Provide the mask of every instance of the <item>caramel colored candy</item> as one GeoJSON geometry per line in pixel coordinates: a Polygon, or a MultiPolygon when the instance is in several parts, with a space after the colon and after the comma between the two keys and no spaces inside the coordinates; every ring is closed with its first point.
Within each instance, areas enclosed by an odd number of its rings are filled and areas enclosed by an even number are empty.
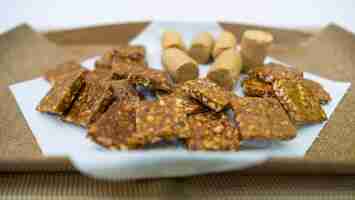
{"type": "Polygon", "coordinates": [[[232,48],[222,52],[216,59],[212,66],[211,66],[207,75],[208,79],[209,79],[228,90],[232,90],[236,81],[239,77],[242,65],[242,60],[240,54],[233,48],[232,48]]]}
{"type": "Polygon", "coordinates": [[[137,102],[133,103],[125,100],[123,101],[118,101],[114,102],[102,116],[101,118],[97,120],[94,124],[90,125],[88,132],[88,137],[98,144],[107,148],[112,149],[119,149],[124,150],[142,148],[141,141],[135,138],[136,130],[136,122],[135,124],[136,116],[136,112],[137,102]]]}
{"type": "Polygon", "coordinates": [[[241,46],[241,53],[243,60],[243,71],[247,72],[255,67],[261,66],[264,64],[264,60],[267,55],[269,46],[271,45],[273,41],[273,37],[270,33],[262,31],[254,30],[249,30],[245,31],[242,37],[241,46]]]}
{"type": "Polygon", "coordinates": [[[164,91],[169,92],[173,89],[173,86],[169,77],[167,73],[164,71],[159,70],[138,65],[123,63],[114,63],[112,67],[115,78],[116,79],[128,79],[129,83],[135,85],[140,85],[148,88],[154,90],[160,90],[164,91]]]}
{"type": "Polygon", "coordinates": [[[173,48],[177,48],[183,51],[186,51],[186,46],[183,41],[182,37],[180,33],[175,31],[167,31],[163,33],[162,38],[161,44],[163,49],[173,48]]]}
{"type": "Polygon", "coordinates": [[[168,72],[175,82],[179,83],[198,78],[199,72],[197,63],[190,57],[184,52],[179,49],[175,48],[170,48],[163,51],[162,62],[165,68],[168,72]]]}
{"type": "Polygon", "coordinates": [[[273,98],[245,97],[234,98],[231,102],[232,108],[235,113],[235,119],[239,127],[240,132],[243,139],[271,139],[288,140],[294,138],[296,135],[296,129],[288,118],[287,114],[277,100],[273,98]]]}
{"type": "Polygon", "coordinates": [[[88,125],[94,122],[105,112],[108,107],[113,101],[113,97],[112,88],[109,84],[105,84],[101,83],[99,77],[94,76],[96,74],[90,75],[94,72],[89,72],[85,78],[85,84],[79,93],[73,104],[69,110],[62,119],[67,122],[73,123],[84,127],[88,127],[88,125]],[[89,77],[93,76],[95,77],[89,77]]]}
{"type": "Polygon", "coordinates": [[[232,48],[235,48],[237,44],[237,40],[233,33],[227,31],[223,31],[219,36],[216,41],[215,44],[212,54],[212,55],[214,59],[225,50],[232,48]]]}
{"type": "Polygon", "coordinates": [[[163,95],[159,94],[158,93],[158,98],[161,99],[168,99],[175,98],[177,103],[179,103],[187,115],[201,113],[206,111],[207,109],[206,107],[201,104],[196,100],[186,94],[182,91],[181,87],[177,87],[172,93],[163,95]]]}
{"type": "Polygon", "coordinates": [[[189,55],[196,61],[201,64],[207,64],[211,57],[214,44],[214,40],[213,37],[210,33],[206,32],[202,32],[194,37],[192,41],[191,46],[189,50],[189,55]]]}
{"type": "Polygon", "coordinates": [[[311,90],[303,85],[300,81],[294,80],[289,80],[281,79],[283,80],[278,80],[274,82],[273,87],[275,94],[280,102],[283,106],[286,111],[287,111],[290,118],[295,125],[300,125],[324,122],[327,118],[326,114],[319,103],[319,99],[313,96],[313,94],[311,90]]]}
{"type": "Polygon", "coordinates": [[[61,81],[56,81],[52,88],[40,102],[40,104],[36,107],[36,111],[49,113],[60,115],[58,116],[63,116],[66,111],[70,108],[75,98],[81,89],[85,84],[85,75],[88,71],[82,70],[78,72],[74,73],[67,76],[61,81]]]}
{"type": "Polygon", "coordinates": [[[164,139],[169,140],[174,139],[180,137],[185,138],[190,135],[190,130],[186,121],[186,114],[184,106],[180,100],[176,98],[165,97],[160,99],[156,101],[144,101],[140,102],[136,112],[136,126],[137,130],[136,138],[142,141],[142,144],[156,143],[164,139]]]}
{"type": "Polygon", "coordinates": [[[68,113],[62,119],[67,122],[68,122],[85,127],[94,122],[104,113],[113,100],[112,93],[112,89],[101,84],[97,81],[91,81],[86,83],[82,91],[74,102],[68,113]]]}
{"type": "Polygon", "coordinates": [[[118,46],[115,48],[105,52],[100,59],[95,62],[95,68],[98,69],[112,69],[113,62],[114,63],[124,62],[127,63],[132,64],[139,65],[143,67],[147,66],[147,64],[145,58],[146,54],[145,47],[141,45],[121,45],[123,46],[118,46]]]}
{"type": "Polygon", "coordinates": [[[191,150],[199,150],[220,151],[224,150],[237,151],[240,145],[240,138],[238,129],[234,128],[229,121],[225,113],[222,112],[218,113],[210,112],[192,115],[191,115],[188,120],[191,131],[191,136],[186,139],[187,148],[191,150]]]}
{"type": "Polygon", "coordinates": [[[312,93],[315,98],[319,99],[320,104],[326,104],[331,101],[331,97],[329,93],[322,87],[322,85],[317,82],[311,80],[305,79],[303,80],[301,80],[301,84],[305,87],[311,90],[312,93]]]}
{"type": "Polygon", "coordinates": [[[111,85],[113,92],[113,96],[116,102],[117,101],[121,101],[125,100],[129,101],[138,102],[139,100],[145,98],[141,96],[129,82],[127,79],[123,79],[121,80],[114,80],[107,82],[111,85]]]}
{"type": "Polygon", "coordinates": [[[186,82],[181,86],[183,91],[188,95],[195,99],[204,105],[217,112],[218,112],[224,109],[229,103],[231,97],[231,93],[230,92],[225,90],[221,87],[219,86],[215,83],[207,79],[199,79],[195,80],[191,80],[186,82]]]}
{"type": "Polygon", "coordinates": [[[135,133],[136,135],[136,108],[140,100],[139,95],[134,89],[128,82],[127,80],[116,80],[108,82],[112,87],[115,100],[113,104],[109,106],[106,112],[94,123],[90,125],[88,132],[88,137],[92,139],[95,142],[107,148],[114,149],[134,149],[142,147],[140,140],[134,138],[135,133]]]}
{"type": "Polygon", "coordinates": [[[274,95],[273,87],[271,83],[268,83],[258,79],[250,78],[245,80],[244,80],[242,84],[243,91],[246,96],[253,97],[273,97],[274,95]]]}
{"type": "Polygon", "coordinates": [[[303,78],[303,72],[300,71],[293,67],[289,67],[279,64],[273,63],[269,63],[271,64],[268,64],[256,67],[251,70],[249,70],[248,74],[250,78],[257,79],[269,83],[273,83],[274,81],[283,79],[290,80],[302,80],[303,78]]]}

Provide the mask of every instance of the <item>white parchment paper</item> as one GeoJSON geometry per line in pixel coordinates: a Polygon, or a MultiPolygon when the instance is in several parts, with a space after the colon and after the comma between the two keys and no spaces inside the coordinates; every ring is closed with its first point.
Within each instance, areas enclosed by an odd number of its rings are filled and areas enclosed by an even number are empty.
{"type": "MultiPolygon", "coordinates": [[[[17,102],[44,155],[49,156],[67,155],[79,170],[85,173],[98,178],[115,179],[130,179],[154,177],[184,176],[189,175],[240,169],[252,166],[265,161],[270,158],[283,156],[292,157],[302,157],[318,136],[320,131],[327,122],[306,126],[298,130],[298,134],[296,138],[290,141],[248,141],[243,143],[241,152],[192,152],[180,148],[156,149],[141,151],[109,151],[95,144],[86,138],[86,130],[80,127],[60,121],[56,116],[40,113],[35,110],[42,97],[48,92],[50,86],[42,77],[11,85],[10,89],[15,97],[17,102]]],[[[172,29],[181,32],[188,45],[194,35],[203,31],[208,31],[217,36],[222,29],[217,23],[191,23],[169,22],[153,22],[137,37],[130,43],[146,45],[147,51],[147,57],[150,67],[162,69],[160,61],[161,56],[160,41],[161,34],[165,30],[172,29]]],[[[341,100],[350,86],[350,83],[328,80],[306,72],[304,77],[321,83],[330,94],[333,100],[323,107],[329,119],[338,104],[341,100]]],[[[92,69],[97,56],[82,63],[85,67],[92,69]]],[[[208,66],[200,66],[200,76],[205,76],[208,66]]],[[[239,82],[235,89],[236,94],[242,94],[239,82]]],[[[273,60],[269,57],[266,62],[273,60]]]]}

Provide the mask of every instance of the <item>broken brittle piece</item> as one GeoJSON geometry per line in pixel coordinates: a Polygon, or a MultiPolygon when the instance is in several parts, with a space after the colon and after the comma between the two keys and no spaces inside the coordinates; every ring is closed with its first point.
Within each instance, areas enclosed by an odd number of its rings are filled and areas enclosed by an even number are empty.
{"type": "Polygon", "coordinates": [[[95,64],[95,68],[106,69],[111,69],[113,64],[113,63],[117,63],[121,62],[134,64],[139,65],[143,67],[146,66],[145,55],[145,50],[144,46],[138,45],[129,45],[125,46],[120,46],[118,47],[105,52],[101,59],[97,60],[95,64]]]}
{"type": "Polygon", "coordinates": [[[90,124],[96,121],[106,110],[113,100],[113,95],[111,86],[109,84],[105,84],[99,81],[99,79],[95,79],[95,77],[91,77],[89,72],[85,79],[85,86],[81,90],[78,96],[70,109],[63,119],[65,121],[69,122],[86,127],[90,124]]]}
{"type": "Polygon", "coordinates": [[[95,123],[91,125],[88,131],[88,137],[97,143],[105,147],[112,149],[119,149],[123,150],[140,148],[142,143],[133,136],[136,134],[136,122],[135,124],[136,116],[136,112],[137,102],[130,102],[126,100],[121,101],[115,101],[101,117],[95,123]]]}
{"type": "Polygon", "coordinates": [[[184,110],[185,110],[186,114],[195,114],[205,112],[209,109],[208,108],[204,106],[195,99],[186,94],[183,90],[181,86],[182,85],[178,85],[174,88],[173,92],[169,93],[158,91],[155,92],[156,96],[159,98],[178,98],[183,106],[184,110]]]}
{"type": "Polygon", "coordinates": [[[176,88],[172,94],[171,95],[176,97],[180,99],[184,109],[187,114],[195,114],[204,112],[208,110],[208,108],[204,106],[195,99],[185,93],[181,87],[176,87],[176,88]]]}
{"type": "Polygon", "coordinates": [[[319,83],[308,79],[305,79],[301,81],[301,84],[305,87],[311,90],[312,93],[315,98],[319,99],[320,104],[327,104],[331,99],[330,95],[319,83]]]}
{"type": "Polygon", "coordinates": [[[274,96],[273,88],[271,83],[264,82],[260,80],[251,78],[244,80],[242,84],[243,91],[246,96],[257,97],[270,97],[274,96]]]}
{"type": "Polygon", "coordinates": [[[107,83],[111,85],[113,90],[114,102],[100,118],[94,123],[90,127],[88,132],[88,136],[93,140],[99,144],[108,148],[113,149],[132,149],[141,148],[141,142],[136,138],[134,136],[136,132],[136,109],[140,99],[139,95],[135,89],[129,84],[127,80],[114,80],[107,83]]]}
{"type": "Polygon", "coordinates": [[[207,79],[198,79],[196,80],[191,80],[186,82],[181,86],[183,91],[188,95],[200,102],[211,109],[217,112],[218,112],[225,108],[229,103],[231,95],[231,93],[227,91],[223,88],[219,86],[215,83],[207,79]]]}
{"type": "Polygon", "coordinates": [[[180,91],[178,91],[182,89],[176,89],[175,91],[167,95],[159,96],[157,97],[160,99],[167,99],[172,98],[176,99],[177,104],[181,106],[181,107],[187,115],[201,113],[207,111],[207,108],[201,104],[196,100],[185,94],[184,92],[180,91]]]}
{"type": "Polygon", "coordinates": [[[296,135],[296,128],[294,127],[287,114],[283,109],[281,105],[278,100],[270,97],[265,98],[253,97],[240,97],[238,98],[234,98],[231,102],[232,108],[235,113],[235,119],[239,128],[242,139],[275,139],[286,140],[294,138],[296,135]]]}
{"type": "Polygon", "coordinates": [[[45,72],[44,77],[47,81],[48,81],[53,85],[55,81],[57,81],[63,79],[66,75],[77,72],[84,69],[80,64],[75,61],[72,60],[58,65],[56,67],[45,72]]]}
{"type": "Polygon", "coordinates": [[[86,71],[82,70],[82,71],[77,72],[67,76],[64,80],[56,82],[50,90],[46,95],[40,102],[36,109],[37,111],[50,113],[57,114],[61,116],[71,107],[72,103],[77,95],[81,89],[85,84],[84,78],[86,71]]]}
{"type": "Polygon", "coordinates": [[[144,101],[140,102],[137,109],[136,118],[136,124],[137,132],[136,136],[144,143],[142,144],[155,143],[160,141],[163,139],[171,140],[179,137],[182,138],[188,137],[190,134],[189,128],[186,121],[186,115],[185,111],[179,101],[175,98],[163,98],[156,101],[144,101]]]}
{"type": "Polygon", "coordinates": [[[128,78],[129,82],[133,84],[141,85],[148,88],[149,89],[156,90],[160,90],[164,91],[169,92],[172,90],[172,83],[168,76],[165,72],[158,70],[154,69],[150,69],[146,69],[141,71],[137,73],[131,73],[128,78]]]}
{"type": "Polygon", "coordinates": [[[113,62],[125,62],[130,63],[137,64],[144,67],[146,64],[145,58],[146,54],[145,47],[141,45],[130,45],[126,46],[120,46],[115,49],[116,51],[116,55],[114,58],[113,62]]]}
{"type": "Polygon", "coordinates": [[[113,90],[113,95],[116,101],[121,101],[126,100],[132,102],[137,102],[141,99],[143,99],[143,97],[133,88],[131,84],[129,84],[128,80],[124,79],[122,80],[113,80],[108,83],[112,85],[111,86],[113,90]]]}
{"type": "Polygon", "coordinates": [[[133,74],[138,74],[145,70],[145,68],[122,62],[120,63],[114,63],[112,67],[112,71],[116,76],[117,79],[128,79],[130,75],[130,74],[135,73],[133,74]]]}
{"type": "Polygon", "coordinates": [[[94,79],[101,82],[109,81],[118,79],[112,71],[113,70],[109,70],[96,68],[94,70],[90,71],[89,77],[86,78],[93,79],[94,79]]]}
{"type": "Polygon", "coordinates": [[[148,88],[149,89],[156,90],[160,90],[168,92],[172,91],[173,87],[171,80],[169,78],[167,73],[163,71],[146,67],[146,68],[138,66],[132,64],[122,63],[114,63],[113,67],[113,71],[118,78],[123,79],[128,79],[131,84],[141,85],[148,88]]]}
{"type": "Polygon", "coordinates": [[[300,81],[290,80],[278,80],[273,84],[273,88],[278,99],[283,106],[286,111],[287,111],[290,118],[296,125],[300,125],[312,123],[318,123],[326,120],[327,117],[319,102],[319,99],[314,97],[311,90],[305,87],[300,81]]]}
{"type": "Polygon", "coordinates": [[[202,113],[189,116],[188,121],[189,125],[191,129],[191,136],[186,139],[187,148],[191,150],[212,150],[216,151],[225,150],[230,150],[235,151],[239,149],[240,143],[240,138],[238,129],[232,126],[232,125],[225,113],[221,112],[221,113],[208,112],[206,113],[202,113]]]}
{"type": "Polygon", "coordinates": [[[250,78],[254,78],[259,79],[265,82],[273,83],[276,80],[284,79],[291,80],[299,80],[303,79],[303,72],[299,71],[295,68],[284,66],[280,64],[272,63],[263,66],[257,67],[251,70],[250,70],[248,74],[250,78]]]}

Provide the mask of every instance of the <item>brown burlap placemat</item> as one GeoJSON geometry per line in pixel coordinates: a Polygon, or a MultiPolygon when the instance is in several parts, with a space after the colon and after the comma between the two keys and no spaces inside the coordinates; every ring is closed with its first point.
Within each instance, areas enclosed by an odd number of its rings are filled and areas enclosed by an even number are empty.
{"type": "Polygon", "coordinates": [[[122,199],[126,200],[131,199],[180,199],[178,200],[213,199],[227,200],[234,199],[278,199],[282,200],[295,199],[329,199],[333,200],[338,199],[350,199],[354,198],[355,194],[354,186],[355,180],[354,176],[341,177],[317,176],[311,178],[308,176],[270,176],[230,175],[226,176],[216,175],[187,178],[134,181],[129,181],[116,183],[99,181],[75,174],[62,173],[56,172],[57,173],[25,174],[5,174],[0,176],[0,198],[16,200],[22,199],[41,200],[47,199],[58,200],[83,200],[98,199],[105,200],[122,199]]]}
{"type": "Polygon", "coordinates": [[[44,69],[53,65],[53,64],[62,62],[68,59],[71,55],[62,48],[58,48],[55,44],[50,42],[40,34],[35,32],[28,25],[22,25],[0,36],[0,59],[1,72],[0,75],[0,88],[1,86],[0,100],[0,159],[20,157],[34,158],[41,157],[40,150],[17,105],[15,99],[12,95],[8,87],[11,84],[22,81],[31,79],[41,74],[44,69]]]}
{"type": "MultiPolygon", "coordinates": [[[[25,121],[16,105],[15,100],[8,88],[9,84],[31,79],[39,75],[46,69],[71,58],[82,59],[100,54],[107,49],[121,43],[125,43],[145,27],[146,23],[139,23],[127,25],[116,25],[64,31],[58,31],[49,33],[44,36],[33,31],[30,27],[23,25],[0,36],[0,67],[0,86],[3,91],[0,95],[0,168],[0,195],[8,198],[19,199],[26,197],[33,199],[45,198],[62,199],[95,199],[99,198],[110,199],[119,196],[124,199],[138,198],[149,199],[164,199],[176,196],[177,199],[215,198],[226,199],[238,197],[274,197],[278,193],[282,199],[292,198],[300,192],[305,196],[310,195],[315,199],[331,198],[331,199],[355,196],[354,177],[350,176],[335,176],[331,177],[315,176],[310,177],[300,175],[307,173],[345,174],[354,173],[355,153],[354,117],[355,113],[354,92],[352,88],[343,101],[338,107],[329,122],[307,154],[305,160],[284,159],[272,161],[260,166],[241,172],[233,172],[216,175],[199,176],[188,178],[150,180],[115,183],[93,180],[80,175],[75,172],[66,172],[72,169],[70,163],[64,158],[49,158],[43,157],[25,121]],[[294,173],[301,176],[261,176],[249,174],[261,174],[265,171],[284,174],[294,173]],[[29,171],[38,171],[34,173],[4,173],[11,171],[29,171]],[[44,170],[53,171],[67,171],[65,172],[38,172],[44,170]]],[[[273,32],[277,40],[272,49],[272,56],[296,66],[304,70],[318,74],[331,79],[355,82],[354,65],[354,60],[351,55],[355,52],[355,40],[353,35],[340,27],[331,24],[314,37],[310,34],[301,31],[278,29],[263,27],[273,32]]],[[[239,37],[241,32],[251,26],[241,25],[223,24],[224,28],[231,30],[239,37]]]]}

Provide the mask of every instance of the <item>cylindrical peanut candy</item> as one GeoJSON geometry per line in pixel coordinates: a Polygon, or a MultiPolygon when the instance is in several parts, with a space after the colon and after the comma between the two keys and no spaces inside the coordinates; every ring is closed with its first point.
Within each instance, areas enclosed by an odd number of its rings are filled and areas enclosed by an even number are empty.
{"type": "Polygon", "coordinates": [[[195,36],[192,41],[191,46],[189,50],[189,55],[196,61],[201,64],[206,64],[210,59],[212,52],[214,44],[214,40],[212,35],[210,33],[206,32],[202,32],[195,36]]]}
{"type": "Polygon", "coordinates": [[[216,59],[210,68],[207,75],[207,78],[213,81],[222,87],[223,87],[228,90],[232,90],[236,81],[238,78],[241,70],[242,64],[242,60],[241,56],[239,52],[237,52],[235,48],[230,48],[230,49],[223,51],[216,59]]]}
{"type": "Polygon", "coordinates": [[[270,33],[262,31],[256,30],[249,30],[245,31],[242,37],[241,48],[241,53],[243,60],[243,71],[247,72],[251,69],[256,67],[261,66],[264,64],[264,60],[267,55],[267,51],[273,40],[273,36],[270,33]]]}
{"type": "Polygon", "coordinates": [[[162,38],[161,44],[163,49],[173,48],[177,48],[183,51],[186,51],[186,47],[183,41],[182,37],[180,33],[175,31],[167,31],[163,33],[162,38]]]}
{"type": "Polygon", "coordinates": [[[199,72],[197,63],[183,51],[179,49],[175,48],[171,48],[163,50],[162,61],[163,65],[168,72],[176,83],[179,83],[198,78],[199,72]]]}
{"type": "Polygon", "coordinates": [[[213,50],[212,55],[214,59],[218,57],[217,56],[225,50],[232,48],[235,48],[237,44],[237,40],[233,33],[227,31],[223,31],[219,36],[216,41],[213,50]]]}

